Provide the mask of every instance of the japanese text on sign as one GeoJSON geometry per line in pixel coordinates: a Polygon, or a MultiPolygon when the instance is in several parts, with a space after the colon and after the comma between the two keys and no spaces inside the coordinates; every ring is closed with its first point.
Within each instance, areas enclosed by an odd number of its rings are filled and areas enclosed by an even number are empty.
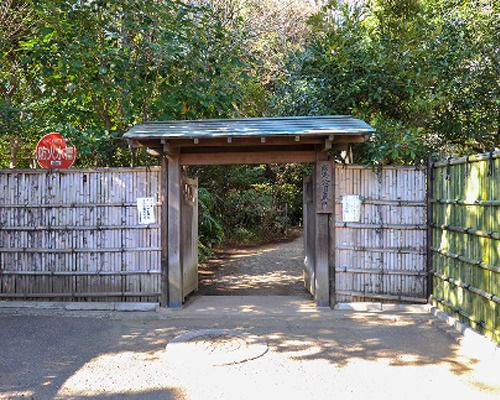
{"type": "Polygon", "coordinates": [[[137,205],[139,221],[138,224],[151,224],[155,223],[155,198],[151,197],[142,197],[137,199],[137,205]]]}
{"type": "Polygon", "coordinates": [[[325,161],[327,162],[319,162],[317,165],[317,173],[316,177],[317,181],[317,189],[316,202],[317,200],[316,211],[318,213],[333,213],[333,171],[331,162],[325,161]]]}
{"type": "Polygon", "coordinates": [[[342,198],[342,214],[343,222],[359,222],[361,215],[361,200],[359,195],[343,195],[342,198]]]}
{"type": "Polygon", "coordinates": [[[64,138],[60,133],[54,132],[44,136],[37,144],[35,156],[38,163],[42,168],[70,168],[75,161],[76,153],[76,147],[68,145],[69,140],[64,138]]]}

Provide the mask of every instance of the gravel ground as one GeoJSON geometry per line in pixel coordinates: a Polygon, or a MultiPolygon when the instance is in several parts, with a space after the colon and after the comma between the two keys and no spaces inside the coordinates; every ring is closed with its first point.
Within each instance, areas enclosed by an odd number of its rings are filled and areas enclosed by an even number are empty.
{"type": "Polygon", "coordinates": [[[316,309],[311,301],[298,297],[273,296],[205,297],[198,296],[181,311],[164,311],[156,313],[94,313],[17,310],[0,310],[0,399],[136,399],[217,400],[276,399],[298,400],[311,399],[433,399],[444,395],[451,399],[498,399],[500,395],[500,351],[483,354],[459,345],[426,313],[361,313],[316,309]],[[226,363],[225,352],[242,352],[253,348],[252,338],[258,338],[257,346],[265,343],[267,352],[260,350],[250,357],[238,353],[236,359],[244,362],[226,363]],[[202,330],[203,343],[184,343],[178,348],[179,335],[202,330]],[[224,333],[223,340],[208,342],[210,331],[224,333]],[[214,350],[218,358],[212,359],[214,350]]]}
{"type": "Polygon", "coordinates": [[[199,267],[199,295],[291,295],[309,297],[308,292],[304,289],[303,278],[303,239],[301,235],[292,240],[252,247],[240,248],[228,248],[218,249],[210,260],[199,267]]]}

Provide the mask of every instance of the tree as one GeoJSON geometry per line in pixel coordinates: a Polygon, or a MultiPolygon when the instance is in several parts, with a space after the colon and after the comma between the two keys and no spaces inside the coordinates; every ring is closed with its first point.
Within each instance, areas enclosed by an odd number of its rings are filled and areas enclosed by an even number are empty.
{"type": "Polygon", "coordinates": [[[126,144],[119,137],[132,125],[145,120],[226,117],[234,115],[241,107],[241,87],[248,80],[243,54],[241,31],[227,29],[212,9],[202,6],[192,6],[176,0],[126,0],[119,2],[104,0],[96,2],[61,0],[38,0],[23,7],[37,24],[6,45],[7,51],[17,57],[17,71],[21,71],[26,87],[23,91],[31,93],[32,99],[27,110],[33,117],[38,134],[44,131],[58,129],[70,137],[79,149],[78,165],[120,165],[129,162],[131,156],[126,144]]]}
{"type": "Polygon", "coordinates": [[[31,2],[15,0],[5,0],[0,6],[0,132],[0,150],[2,154],[9,154],[4,159],[0,159],[0,167],[16,167],[19,163],[18,155],[23,141],[27,139],[32,130],[29,112],[29,106],[31,99],[31,94],[27,85],[25,74],[23,67],[22,57],[18,51],[20,41],[32,31],[34,24],[33,11],[31,2]]]}
{"type": "Polygon", "coordinates": [[[498,34],[495,28],[495,3],[487,5],[473,1],[435,0],[398,0],[382,1],[375,0],[354,4],[332,2],[311,19],[311,36],[304,49],[293,57],[289,69],[290,80],[275,94],[275,105],[279,113],[304,114],[352,114],[365,119],[377,128],[377,132],[369,143],[361,148],[358,154],[363,161],[376,164],[397,163],[414,163],[434,152],[458,153],[487,150],[498,144],[498,53],[495,46],[498,41],[498,34]]]}

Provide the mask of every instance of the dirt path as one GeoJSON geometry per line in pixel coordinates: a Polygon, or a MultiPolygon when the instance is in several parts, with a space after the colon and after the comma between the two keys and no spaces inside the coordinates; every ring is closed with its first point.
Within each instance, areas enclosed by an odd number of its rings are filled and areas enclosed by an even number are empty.
{"type": "Polygon", "coordinates": [[[199,295],[282,295],[309,296],[304,288],[302,272],[303,266],[303,239],[301,235],[290,241],[273,243],[255,247],[245,248],[228,248],[219,250],[211,260],[199,268],[199,295]]]}

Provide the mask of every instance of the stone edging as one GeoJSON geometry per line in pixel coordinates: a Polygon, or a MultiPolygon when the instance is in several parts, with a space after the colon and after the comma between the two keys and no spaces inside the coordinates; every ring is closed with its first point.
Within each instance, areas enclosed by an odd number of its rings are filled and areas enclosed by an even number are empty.
{"type": "Polygon", "coordinates": [[[25,301],[0,301],[0,309],[34,309],[45,310],[49,309],[71,311],[110,311],[133,312],[153,312],[158,311],[159,303],[122,302],[47,302],[25,301]]]}
{"type": "Polygon", "coordinates": [[[463,345],[461,344],[473,345],[477,350],[481,350],[491,354],[492,351],[500,356],[500,346],[498,345],[487,337],[477,332],[467,325],[434,306],[429,306],[429,311],[433,316],[447,325],[453,330],[451,332],[446,329],[444,329],[458,344],[463,345]]]}

